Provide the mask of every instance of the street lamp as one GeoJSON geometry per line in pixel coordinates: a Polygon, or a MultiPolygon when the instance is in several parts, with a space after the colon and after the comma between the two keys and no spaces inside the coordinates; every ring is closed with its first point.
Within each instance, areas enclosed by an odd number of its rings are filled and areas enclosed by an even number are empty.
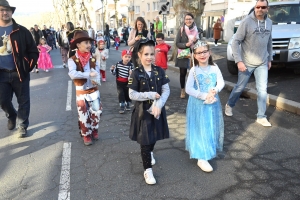
{"type": "Polygon", "coordinates": [[[102,29],[104,35],[104,14],[103,10],[104,4],[104,0],[101,0],[102,6],[102,29]]]}
{"type": "Polygon", "coordinates": [[[115,16],[116,24],[116,28],[118,28],[118,17],[117,14],[118,16],[117,7],[117,1],[119,0],[114,0],[115,4],[115,16]]]}

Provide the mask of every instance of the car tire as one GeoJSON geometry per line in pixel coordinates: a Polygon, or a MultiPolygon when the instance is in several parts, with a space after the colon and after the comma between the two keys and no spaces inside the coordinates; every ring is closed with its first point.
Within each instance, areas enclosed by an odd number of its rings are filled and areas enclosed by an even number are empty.
{"type": "Polygon", "coordinates": [[[229,73],[233,75],[237,75],[238,73],[238,68],[234,61],[227,60],[227,66],[229,73]]]}

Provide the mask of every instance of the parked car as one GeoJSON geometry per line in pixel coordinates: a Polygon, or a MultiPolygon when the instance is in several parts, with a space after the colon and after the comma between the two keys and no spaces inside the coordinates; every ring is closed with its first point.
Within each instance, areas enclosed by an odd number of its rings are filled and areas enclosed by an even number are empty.
{"type": "MultiPolygon", "coordinates": [[[[300,3],[297,1],[283,1],[279,2],[273,2],[269,3],[269,7],[268,16],[273,22],[272,27],[272,32],[273,56],[272,67],[284,67],[293,69],[296,74],[300,74],[300,3]]],[[[227,67],[229,72],[234,75],[238,74],[238,70],[233,57],[231,46],[234,34],[228,43],[227,50],[227,67]]],[[[238,26],[240,22],[236,22],[234,26],[238,26]]]]}

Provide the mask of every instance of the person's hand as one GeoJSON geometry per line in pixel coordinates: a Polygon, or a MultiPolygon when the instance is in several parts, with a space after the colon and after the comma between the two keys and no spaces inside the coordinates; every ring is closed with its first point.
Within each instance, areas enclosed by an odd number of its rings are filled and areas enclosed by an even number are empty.
{"type": "Polygon", "coordinates": [[[106,60],[106,58],[104,57],[102,57],[102,60],[106,60]]]}
{"type": "Polygon", "coordinates": [[[129,70],[129,75],[133,74],[132,73],[132,70],[129,70]]]}
{"type": "Polygon", "coordinates": [[[136,42],[137,41],[141,39],[141,36],[139,35],[135,37],[136,42]]]}
{"type": "Polygon", "coordinates": [[[98,84],[94,81],[91,81],[93,85],[97,85],[98,84]]]}
{"type": "Polygon", "coordinates": [[[161,113],[161,109],[159,107],[155,106],[153,106],[152,109],[152,113],[155,118],[158,118],[159,117],[161,113]]]}
{"type": "Polygon", "coordinates": [[[90,77],[94,77],[98,75],[98,73],[94,71],[93,71],[91,72],[90,73],[90,77]]]}
{"type": "Polygon", "coordinates": [[[268,70],[272,69],[271,68],[271,61],[269,61],[268,64],[268,70]]]}
{"type": "Polygon", "coordinates": [[[160,97],[160,96],[157,92],[155,95],[156,100],[157,99],[161,98],[160,97]]]}
{"type": "Polygon", "coordinates": [[[160,52],[160,49],[158,48],[154,50],[157,52],[160,52]]]}
{"type": "Polygon", "coordinates": [[[240,72],[245,72],[247,69],[244,63],[243,62],[239,62],[237,63],[238,69],[240,72]]]}
{"type": "Polygon", "coordinates": [[[109,68],[112,70],[114,70],[116,66],[114,65],[113,65],[109,68]]]}
{"type": "Polygon", "coordinates": [[[190,42],[186,43],[186,46],[189,47],[193,44],[193,41],[188,41],[190,42]]]}

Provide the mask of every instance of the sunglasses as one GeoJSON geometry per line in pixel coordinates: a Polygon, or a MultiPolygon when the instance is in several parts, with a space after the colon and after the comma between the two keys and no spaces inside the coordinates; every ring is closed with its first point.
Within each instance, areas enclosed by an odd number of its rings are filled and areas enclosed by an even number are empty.
{"type": "Polygon", "coordinates": [[[203,54],[204,55],[209,52],[209,50],[205,50],[201,52],[194,52],[195,55],[202,55],[203,54]]]}
{"type": "Polygon", "coordinates": [[[265,6],[257,6],[254,8],[259,9],[261,8],[262,9],[267,9],[269,7],[265,6]]]}

